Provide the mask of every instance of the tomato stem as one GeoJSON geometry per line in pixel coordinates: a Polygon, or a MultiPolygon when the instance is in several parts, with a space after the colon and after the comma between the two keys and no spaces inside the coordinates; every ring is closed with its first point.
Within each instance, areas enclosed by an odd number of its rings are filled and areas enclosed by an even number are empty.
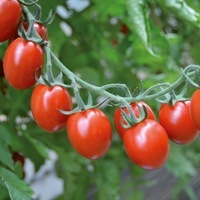
{"type": "MultiPolygon", "coordinates": [[[[73,73],[64,65],[61,62],[55,55],[51,50],[51,54],[53,61],[60,70],[72,80],[73,79],[83,87],[92,93],[94,93],[110,98],[110,101],[117,103],[123,103],[123,99],[130,103],[133,102],[150,100],[158,98],[172,91],[178,87],[182,84],[187,81],[187,79],[185,73],[182,74],[173,84],[167,83],[163,83],[155,85],[148,89],[142,93],[135,97],[131,95],[129,90],[126,85],[120,84],[110,84],[103,86],[98,87],[98,86],[93,85],[83,80],[78,77],[73,73]],[[117,88],[124,89],[128,95],[124,97],[125,96],[115,95],[105,90],[112,88],[117,88]],[[158,92],[154,90],[158,90],[159,88],[158,92]],[[152,94],[150,93],[155,92],[152,94]]],[[[193,71],[189,73],[188,72],[187,77],[193,77],[196,73],[193,71]]],[[[189,66],[187,67],[193,67],[193,65],[189,66]]],[[[198,69],[200,70],[200,68],[198,65],[198,69]]],[[[185,69],[188,70],[188,69],[189,68],[185,69]]]]}

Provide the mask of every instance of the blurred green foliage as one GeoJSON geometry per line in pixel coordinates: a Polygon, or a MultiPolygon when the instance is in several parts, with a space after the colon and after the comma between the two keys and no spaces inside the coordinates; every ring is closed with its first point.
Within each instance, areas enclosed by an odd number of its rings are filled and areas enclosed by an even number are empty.
{"type": "MultiPolygon", "coordinates": [[[[88,0],[77,2],[76,6],[72,6],[73,0],[69,1],[62,0],[58,1],[39,0],[42,10],[42,17],[45,18],[50,10],[57,11],[54,21],[47,29],[53,50],[62,62],[72,71],[77,74],[83,79],[95,85],[101,85],[109,83],[125,83],[132,91],[140,85],[140,79],[143,83],[145,89],[159,82],[174,82],[180,74],[180,68],[185,68],[188,64],[200,64],[199,48],[200,42],[200,0],[122,0],[112,1],[88,0]],[[80,10],[79,2],[84,2],[88,5],[80,10]],[[126,26],[125,31],[121,31],[123,26],[126,26]]],[[[122,198],[127,199],[143,200],[145,196],[140,188],[141,185],[146,184],[152,187],[151,180],[141,182],[146,171],[141,169],[130,162],[124,151],[122,142],[113,128],[113,140],[112,145],[106,156],[96,161],[90,161],[79,156],[71,147],[68,141],[65,130],[52,134],[46,133],[38,127],[31,118],[29,101],[32,89],[21,91],[15,90],[7,84],[5,78],[0,78],[0,117],[2,117],[0,124],[0,199],[24,200],[31,199],[32,192],[26,183],[22,179],[11,158],[13,151],[20,152],[34,163],[36,172],[43,165],[50,149],[55,151],[58,156],[56,171],[59,177],[64,180],[64,193],[57,200],[93,199],[98,200],[116,200],[122,198]],[[131,178],[123,183],[123,173],[128,170],[131,178]]],[[[173,190],[173,198],[176,198],[183,187],[191,199],[197,198],[189,186],[190,180],[198,172],[200,157],[199,138],[197,141],[189,145],[182,146],[171,143],[171,153],[165,168],[178,179],[178,183],[173,190]]],[[[113,116],[114,108],[107,106],[104,110],[113,122],[113,116]]],[[[157,114],[159,104],[152,99],[149,103],[157,114]]],[[[7,47],[7,42],[1,44],[0,54],[1,60],[7,47]]],[[[190,96],[193,88],[186,95],[190,96]]],[[[65,77],[66,83],[69,78],[65,77]]]]}

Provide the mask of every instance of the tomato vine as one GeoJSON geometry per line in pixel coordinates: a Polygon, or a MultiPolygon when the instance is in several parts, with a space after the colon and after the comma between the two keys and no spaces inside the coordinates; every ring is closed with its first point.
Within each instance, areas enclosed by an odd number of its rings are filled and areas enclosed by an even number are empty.
{"type": "MultiPolygon", "coordinates": [[[[166,136],[165,132],[156,121],[155,117],[151,117],[149,122],[147,121],[149,109],[147,105],[139,106],[139,102],[144,102],[150,100],[154,100],[163,104],[165,103],[174,104],[178,101],[184,101],[189,99],[184,97],[189,83],[195,87],[199,87],[199,75],[200,67],[196,65],[190,65],[185,68],[180,70],[180,75],[178,79],[172,83],[159,83],[145,90],[143,88],[142,83],[140,88],[136,88],[134,92],[132,93],[126,84],[113,83],[99,86],[89,83],[85,80],[82,79],[74,73],[66,66],[61,62],[51,49],[51,44],[47,36],[46,26],[51,23],[54,17],[52,10],[45,21],[41,23],[41,10],[39,5],[35,2],[31,3],[30,5],[20,1],[22,3],[23,19],[19,26],[18,35],[23,38],[14,40],[8,48],[4,58],[4,68],[5,76],[10,84],[18,89],[25,89],[34,85],[36,81],[40,84],[48,85],[50,87],[43,92],[37,91],[36,93],[37,88],[42,88],[42,86],[38,86],[34,89],[31,102],[37,101],[40,106],[49,101],[53,109],[49,111],[39,107],[35,108],[34,103],[31,103],[31,109],[36,122],[42,128],[50,132],[54,132],[64,127],[64,122],[68,121],[65,115],[69,116],[69,121],[73,121],[73,114],[92,112],[103,103],[107,100],[107,105],[110,105],[120,110],[121,115],[117,121],[124,128],[126,128],[123,133],[119,133],[122,139],[124,134],[128,133],[131,135],[135,131],[131,129],[141,123],[156,127],[166,136]],[[13,75],[11,74],[8,61],[11,57],[15,57],[16,49],[21,40],[26,41],[23,43],[34,44],[40,49],[40,57],[41,62],[35,63],[32,61],[31,65],[32,69],[30,73],[33,79],[31,83],[23,87],[20,84],[25,85],[29,78],[25,72],[25,77],[20,74],[20,78],[15,81],[20,81],[20,83],[12,84],[12,79],[13,75]],[[54,87],[58,87],[59,86],[68,97],[67,89],[72,90],[74,94],[77,106],[72,111],[72,107],[70,97],[65,101],[62,102],[68,104],[66,111],[64,105],[59,105],[55,100],[56,96],[51,98],[54,100],[46,100],[45,96],[58,94],[50,94],[54,87]],[[106,99],[100,103],[93,105],[93,94],[100,96],[102,96],[106,99]],[[88,100],[87,104],[83,101],[80,92],[83,88],[88,92],[88,100]],[[56,66],[60,72],[56,78],[53,73],[53,66],[56,66]],[[43,50],[46,55],[46,65],[44,69],[42,69],[43,59],[43,50]],[[66,76],[71,83],[66,85],[63,81],[63,75],[66,76]],[[43,29],[42,34],[39,33],[39,29],[34,25],[41,25],[43,29]],[[35,13],[31,13],[28,7],[34,5],[35,13]],[[135,109],[130,105],[134,103],[138,103],[135,107],[139,109],[136,113],[135,109]],[[37,115],[39,109],[43,110],[43,116],[37,115]],[[52,117],[52,122],[47,119],[48,115],[52,117]],[[177,87],[181,92],[177,95],[176,93],[177,87]],[[58,118],[62,119],[55,123],[53,121],[58,118]],[[109,91],[112,89],[116,89],[115,93],[109,91]],[[39,71],[41,68],[42,72],[41,77],[39,71]],[[48,95],[45,94],[46,90],[47,90],[48,95]],[[40,96],[39,100],[36,96],[40,96]],[[44,120],[44,124],[40,121],[44,120]],[[17,42],[16,46],[13,45],[17,42]],[[52,127],[47,127],[52,125],[52,127]]],[[[86,134],[90,138],[91,127],[89,131],[82,132],[78,127],[76,131],[79,136],[86,134]]],[[[108,144],[103,151],[98,155],[95,154],[91,156],[85,156],[90,158],[99,157],[107,151],[108,144]]],[[[164,157],[167,157],[169,149],[165,139],[166,148],[164,153],[164,157]]],[[[69,137],[73,139],[72,129],[70,125],[69,137]]],[[[22,66],[24,71],[24,66],[20,65],[15,67],[15,61],[13,65],[17,70],[22,66]]],[[[38,55],[34,52],[33,60],[37,60],[38,55]]],[[[25,54],[22,49],[21,51],[24,55],[20,57],[21,63],[25,54]]],[[[91,150],[95,152],[98,151],[98,147],[95,147],[91,150]]],[[[142,161],[141,167],[146,166],[145,161],[142,161]]],[[[93,115],[101,116],[98,111],[93,115]]],[[[92,145],[87,139],[86,143],[90,146],[92,145]]],[[[109,135],[107,143],[109,143],[111,139],[109,135]]],[[[77,140],[81,140],[81,137],[77,136],[77,140]]],[[[86,155],[90,149],[82,154],[86,155]]],[[[163,161],[158,160],[158,163],[163,163],[163,161]]],[[[97,137],[102,134],[98,132],[97,137]]],[[[157,167],[162,164],[159,164],[154,166],[157,167]]],[[[97,121],[91,121],[92,124],[97,121]]],[[[135,130],[143,129],[141,127],[135,130]]],[[[110,124],[108,128],[110,132],[110,124]]],[[[195,136],[197,135],[195,128],[195,136]]],[[[187,114],[190,112],[187,109],[187,114]]],[[[149,131],[154,130],[150,128],[149,131]]]]}

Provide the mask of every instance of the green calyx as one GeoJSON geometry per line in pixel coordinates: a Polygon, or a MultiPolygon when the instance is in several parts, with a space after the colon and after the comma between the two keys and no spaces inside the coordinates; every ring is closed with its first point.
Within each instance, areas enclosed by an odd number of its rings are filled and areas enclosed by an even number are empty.
{"type": "Polygon", "coordinates": [[[139,112],[139,116],[137,117],[133,111],[130,104],[125,107],[128,111],[128,114],[125,110],[124,112],[124,108],[122,108],[120,109],[122,114],[122,116],[120,120],[121,125],[125,128],[129,128],[138,124],[139,123],[140,123],[146,119],[148,114],[146,107],[144,105],[142,106],[137,105],[139,112]]]}

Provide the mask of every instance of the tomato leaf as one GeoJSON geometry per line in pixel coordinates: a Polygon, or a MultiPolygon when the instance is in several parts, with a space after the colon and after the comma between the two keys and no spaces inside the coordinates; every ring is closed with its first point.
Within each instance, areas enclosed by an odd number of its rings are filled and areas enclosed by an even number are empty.
{"type": "Polygon", "coordinates": [[[30,142],[38,153],[45,158],[48,158],[48,155],[49,149],[44,145],[45,144],[36,139],[32,137],[31,137],[27,134],[24,135],[26,139],[30,142]]]}
{"type": "MultiPolygon", "coordinates": [[[[23,136],[13,136],[14,140],[12,146],[15,151],[23,152],[24,156],[30,159],[34,162],[35,166],[35,170],[37,171],[42,165],[47,157],[43,157],[46,156],[46,152],[45,147],[43,148],[39,147],[35,147],[37,146],[37,142],[33,141],[30,140],[32,139],[25,137],[27,136],[21,135],[23,136]],[[44,151],[44,152],[41,151],[45,150],[44,151]]],[[[38,145],[41,146],[41,144],[38,145]]]]}
{"type": "MultiPolygon", "coordinates": [[[[196,25],[194,26],[200,27],[200,14],[191,7],[183,0],[163,0],[161,6],[165,6],[164,7],[171,10],[178,15],[178,17],[190,23],[196,25]]],[[[157,0],[158,3],[160,3],[161,1],[159,1],[157,0]]]]}
{"type": "Polygon", "coordinates": [[[106,17],[111,15],[112,16],[121,16],[125,10],[125,5],[124,0],[119,0],[115,2],[115,6],[113,6],[113,1],[111,0],[103,1],[95,0],[95,2],[99,9],[98,10],[100,17],[101,18],[106,18],[106,17]]]}
{"type": "Polygon", "coordinates": [[[0,185],[0,192],[1,190],[0,195],[0,199],[4,200],[5,199],[9,199],[9,196],[8,191],[4,186],[0,185]]]}
{"type": "Polygon", "coordinates": [[[14,170],[14,167],[11,153],[9,152],[8,145],[12,144],[11,143],[10,133],[9,132],[4,126],[0,125],[0,161],[8,167],[13,170],[14,170]]]}
{"type": "Polygon", "coordinates": [[[2,125],[0,125],[0,143],[3,144],[11,144],[11,137],[9,132],[7,128],[2,125]]]}
{"type": "Polygon", "coordinates": [[[1,144],[0,142],[0,161],[8,167],[13,170],[14,168],[12,157],[11,152],[10,154],[8,148],[5,144],[1,144]]]}
{"type": "Polygon", "coordinates": [[[0,182],[3,186],[7,188],[11,200],[30,200],[33,194],[32,190],[31,190],[25,182],[21,180],[13,173],[7,169],[0,167],[0,182]]]}
{"type": "Polygon", "coordinates": [[[8,99],[6,99],[9,103],[9,114],[10,126],[15,126],[15,120],[16,116],[21,114],[22,112],[24,116],[25,115],[27,114],[27,111],[29,107],[30,106],[24,103],[25,102],[30,98],[30,96],[31,90],[17,90],[9,86],[8,89],[8,99]]]}
{"type": "Polygon", "coordinates": [[[127,9],[129,17],[130,23],[131,21],[130,27],[135,34],[136,34],[140,41],[146,48],[150,54],[154,55],[154,53],[151,46],[150,36],[150,32],[149,19],[148,10],[146,4],[144,0],[127,0],[127,9]]]}

